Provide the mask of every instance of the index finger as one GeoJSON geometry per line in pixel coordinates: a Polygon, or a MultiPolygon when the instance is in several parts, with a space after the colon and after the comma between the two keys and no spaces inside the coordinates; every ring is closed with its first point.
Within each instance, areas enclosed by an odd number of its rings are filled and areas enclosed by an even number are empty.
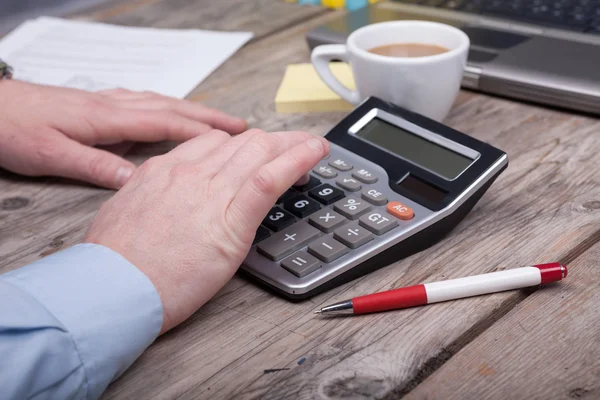
{"type": "Polygon", "coordinates": [[[326,139],[319,137],[312,137],[291,148],[258,169],[254,176],[245,183],[234,197],[227,212],[233,212],[237,223],[243,225],[242,229],[251,229],[256,230],[268,212],[282,194],[320,161],[324,157],[329,153],[329,144],[326,139]]]}

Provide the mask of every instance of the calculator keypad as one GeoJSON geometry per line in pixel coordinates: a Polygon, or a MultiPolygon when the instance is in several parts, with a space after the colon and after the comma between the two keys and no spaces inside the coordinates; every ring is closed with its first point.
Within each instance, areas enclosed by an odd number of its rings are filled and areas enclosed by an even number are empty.
{"type": "Polygon", "coordinates": [[[262,226],[260,226],[256,233],[253,243],[253,245],[265,239],[271,235],[271,232],[270,234],[269,230],[262,226]]]}
{"type": "Polygon", "coordinates": [[[347,177],[341,177],[336,180],[336,184],[343,189],[350,192],[353,192],[361,190],[362,186],[361,185],[356,179],[347,177]]]}
{"type": "Polygon", "coordinates": [[[257,247],[260,252],[269,258],[275,261],[279,260],[289,255],[293,252],[303,247],[309,242],[320,234],[318,230],[305,222],[301,221],[260,242],[257,247]]]}
{"type": "Polygon", "coordinates": [[[366,214],[359,219],[359,224],[377,235],[381,235],[389,231],[399,225],[396,218],[388,214],[379,211],[375,211],[366,214]]]}
{"type": "Polygon", "coordinates": [[[276,232],[279,231],[295,222],[294,216],[289,213],[278,207],[273,207],[263,221],[262,224],[269,229],[276,232]]]}
{"type": "Polygon", "coordinates": [[[312,242],[308,247],[308,252],[319,258],[321,260],[327,263],[329,263],[339,258],[349,252],[349,248],[344,245],[338,241],[331,237],[322,237],[312,242]]]}
{"type": "Polygon", "coordinates": [[[329,163],[329,165],[341,171],[347,171],[352,170],[353,166],[344,160],[339,158],[338,158],[331,160],[329,163]]]}
{"type": "Polygon", "coordinates": [[[314,279],[345,260],[351,260],[353,251],[375,244],[402,225],[404,230],[414,217],[414,211],[403,203],[405,199],[391,191],[387,183],[387,177],[378,166],[364,162],[344,150],[335,152],[330,157],[324,158],[312,171],[309,182],[302,186],[295,186],[282,195],[264,220],[256,235],[251,264],[261,266],[261,273],[291,283],[290,279],[314,279]],[[273,268],[282,271],[277,273],[273,268]]]}
{"type": "Polygon", "coordinates": [[[334,178],[338,175],[334,168],[331,167],[326,165],[322,165],[313,169],[313,172],[318,175],[324,178],[329,179],[334,178]]]}
{"type": "Polygon", "coordinates": [[[372,184],[377,182],[378,179],[376,175],[365,169],[362,169],[362,168],[357,170],[352,173],[352,177],[353,177],[364,183],[368,184],[372,184]]]}
{"type": "Polygon", "coordinates": [[[350,248],[355,249],[365,244],[373,239],[373,234],[366,229],[360,226],[355,222],[352,223],[339,228],[334,231],[334,238],[341,242],[350,248]]]}
{"type": "Polygon", "coordinates": [[[338,213],[328,208],[324,208],[313,214],[309,217],[309,223],[322,231],[326,233],[331,233],[334,229],[338,227],[347,221],[347,219],[338,213]]]}
{"type": "Polygon", "coordinates": [[[300,218],[304,218],[311,214],[320,209],[319,205],[316,201],[309,198],[303,195],[293,197],[288,200],[284,202],[284,208],[296,216],[300,218]]]}
{"type": "Polygon", "coordinates": [[[311,175],[310,174],[309,182],[306,184],[302,186],[298,186],[294,187],[295,190],[300,192],[307,191],[321,184],[321,181],[315,177],[311,175]]]}
{"type": "Polygon", "coordinates": [[[281,266],[298,277],[301,278],[318,269],[322,266],[318,259],[304,251],[300,251],[295,253],[281,262],[281,266]]]}
{"type": "Polygon", "coordinates": [[[289,188],[282,196],[281,195],[277,201],[277,203],[281,203],[292,198],[301,194],[299,191],[293,188],[289,188]]]}
{"type": "Polygon", "coordinates": [[[366,201],[356,198],[352,196],[348,196],[334,204],[334,210],[335,210],[344,216],[349,219],[354,220],[361,216],[363,214],[371,209],[371,207],[366,201]]]}
{"type": "Polygon", "coordinates": [[[324,205],[328,205],[333,203],[345,197],[344,192],[328,184],[324,184],[313,189],[309,191],[309,196],[315,199],[324,205]]]}
{"type": "Polygon", "coordinates": [[[379,191],[375,189],[366,189],[362,191],[362,195],[361,197],[371,203],[377,206],[385,205],[388,201],[388,200],[385,195],[379,191]]]}

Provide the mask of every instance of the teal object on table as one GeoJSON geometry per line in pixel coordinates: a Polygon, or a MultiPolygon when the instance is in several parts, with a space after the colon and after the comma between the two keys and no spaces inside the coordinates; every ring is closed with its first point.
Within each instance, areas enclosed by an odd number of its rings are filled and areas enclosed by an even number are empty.
{"type": "Polygon", "coordinates": [[[346,8],[351,11],[366,7],[368,4],[368,0],[346,0],[346,8]]]}
{"type": "Polygon", "coordinates": [[[301,4],[305,4],[318,5],[320,4],[320,0],[298,0],[298,3],[301,4]]]}

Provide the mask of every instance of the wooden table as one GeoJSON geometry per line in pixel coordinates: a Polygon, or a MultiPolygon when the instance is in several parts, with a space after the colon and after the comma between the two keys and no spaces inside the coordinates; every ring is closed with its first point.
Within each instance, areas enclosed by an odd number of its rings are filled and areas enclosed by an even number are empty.
{"type": "MultiPolygon", "coordinates": [[[[275,297],[241,278],[234,278],[215,298],[181,326],[163,336],[117,381],[108,388],[104,399],[246,399],[394,399],[404,396],[410,399],[600,399],[600,122],[595,118],[462,91],[445,123],[508,152],[510,165],[466,219],[449,236],[434,247],[297,305],[275,297]],[[373,291],[551,261],[567,263],[571,273],[566,281],[539,289],[516,291],[395,312],[332,320],[313,317],[312,310],[324,304],[373,291]],[[288,369],[265,374],[266,369],[288,369]]],[[[344,116],[340,113],[278,115],[274,110],[273,99],[287,64],[310,60],[304,33],[343,12],[294,5],[274,0],[131,0],[79,16],[119,24],[164,27],[254,31],[256,38],[196,89],[190,98],[247,118],[252,126],[268,130],[303,129],[321,135],[344,116]]],[[[0,272],[7,271],[78,242],[99,205],[113,194],[109,191],[80,186],[56,179],[29,179],[2,172],[0,179],[0,272]]],[[[138,163],[169,148],[169,144],[136,147],[129,157],[138,163]]]]}

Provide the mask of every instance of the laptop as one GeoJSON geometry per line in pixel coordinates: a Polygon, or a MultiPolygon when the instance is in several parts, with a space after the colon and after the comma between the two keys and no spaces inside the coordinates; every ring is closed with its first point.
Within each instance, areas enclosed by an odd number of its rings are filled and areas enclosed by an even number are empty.
{"type": "Polygon", "coordinates": [[[399,0],[391,2],[377,3],[349,13],[307,33],[307,42],[311,48],[322,44],[343,43],[351,32],[367,24],[393,20],[426,20],[440,22],[459,27],[470,37],[471,45],[462,83],[463,87],[506,97],[589,113],[600,114],[600,0],[399,0]]]}

